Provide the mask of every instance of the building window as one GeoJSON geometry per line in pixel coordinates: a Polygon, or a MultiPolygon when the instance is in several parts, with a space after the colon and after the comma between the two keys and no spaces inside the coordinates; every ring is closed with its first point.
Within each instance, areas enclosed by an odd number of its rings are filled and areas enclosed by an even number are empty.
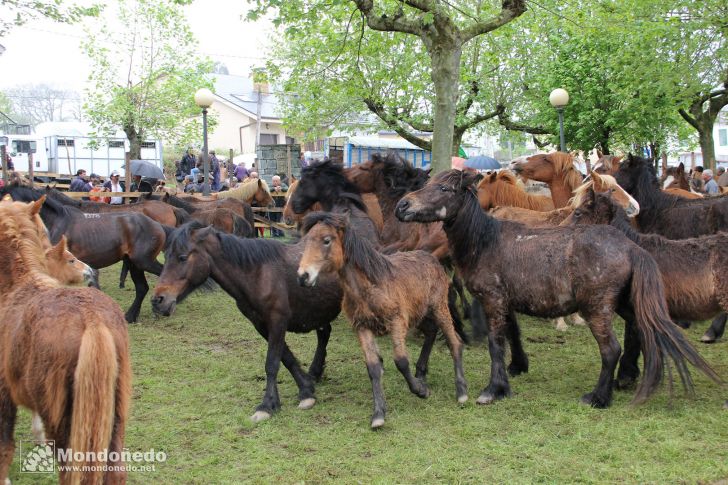
{"type": "Polygon", "coordinates": [[[30,141],[22,140],[12,140],[12,152],[19,153],[36,153],[36,149],[31,149],[30,141]]]}
{"type": "Polygon", "coordinates": [[[295,139],[292,137],[290,137],[286,136],[286,143],[287,145],[291,145],[295,144],[295,139]]]}
{"type": "Polygon", "coordinates": [[[722,146],[728,146],[728,129],[723,128],[718,130],[719,136],[719,145],[722,146]]]}
{"type": "Polygon", "coordinates": [[[150,149],[155,149],[156,147],[156,142],[152,141],[153,142],[141,142],[141,148],[150,149]]]}
{"type": "Polygon", "coordinates": [[[123,141],[115,140],[110,140],[109,143],[109,148],[124,148],[124,143],[123,141]]]}
{"type": "Polygon", "coordinates": [[[274,145],[278,144],[278,135],[276,134],[260,134],[260,144],[263,145],[274,145]]]}
{"type": "Polygon", "coordinates": [[[57,141],[57,146],[74,147],[74,140],[72,139],[65,139],[59,138],[57,141]]]}

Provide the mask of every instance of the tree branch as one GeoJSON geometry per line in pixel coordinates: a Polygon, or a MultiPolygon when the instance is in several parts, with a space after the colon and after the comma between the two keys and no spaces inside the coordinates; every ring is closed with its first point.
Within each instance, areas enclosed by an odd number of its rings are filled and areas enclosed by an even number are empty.
{"type": "Polygon", "coordinates": [[[383,31],[394,31],[411,34],[419,36],[423,33],[420,23],[411,19],[400,17],[402,16],[393,17],[389,17],[385,14],[379,16],[373,12],[373,0],[353,0],[357,7],[365,16],[369,27],[374,30],[383,31]]]}
{"type": "Polygon", "coordinates": [[[700,132],[700,128],[698,123],[696,119],[694,118],[683,109],[681,107],[678,111],[682,118],[694,128],[700,132]]]}
{"type": "Polygon", "coordinates": [[[422,139],[414,135],[400,125],[399,120],[395,117],[388,114],[382,105],[369,98],[365,98],[364,101],[370,111],[376,115],[390,128],[403,138],[416,146],[428,151],[432,151],[432,146],[431,142],[422,139]]]}
{"type": "Polygon", "coordinates": [[[510,131],[520,131],[532,134],[533,135],[556,135],[553,131],[540,127],[535,127],[511,121],[505,112],[505,109],[502,105],[498,107],[502,110],[498,115],[499,123],[505,128],[510,131]]]}
{"type": "Polygon", "coordinates": [[[483,122],[496,117],[502,114],[503,109],[499,106],[495,111],[490,113],[478,115],[468,120],[461,124],[456,124],[456,129],[462,129],[463,132],[483,122]]]}
{"type": "Polygon", "coordinates": [[[432,1],[428,0],[403,0],[403,3],[409,6],[422,11],[423,12],[429,12],[433,11],[435,6],[432,1]]]}
{"type": "Polygon", "coordinates": [[[525,0],[502,0],[502,8],[499,14],[489,19],[478,22],[463,30],[461,36],[461,40],[463,44],[475,37],[492,31],[508,23],[523,14],[527,9],[525,0]]]}

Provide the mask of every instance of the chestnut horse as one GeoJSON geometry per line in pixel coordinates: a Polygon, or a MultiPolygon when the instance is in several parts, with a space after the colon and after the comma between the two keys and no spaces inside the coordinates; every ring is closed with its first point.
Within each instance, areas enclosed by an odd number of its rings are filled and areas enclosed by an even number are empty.
{"type": "Polygon", "coordinates": [[[596,388],[582,397],[582,402],[600,408],[609,406],[612,400],[614,373],[621,351],[612,327],[613,312],[635,315],[642,342],[645,361],[645,372],[633,402],[643,402],[658,388],[668,359],[673,359],[685,388],[692,389],[687,361],[718,383],[719,378],[670,319],[658,267],[650,255],[615,228],[608,226],[580,226],[548,228],[531,228],[518,223],[494,219],[481,209],[473,185],[476,176],[453,170],[439,174],[425,187],[402,198],[397,206],[397,216],[406,221],[426,221],[443,220],[454,261],[464,278],[469,289],[482,303],[490,324],[488,337],[491,360],[491,380],[478,399],[479,404],[488,404],[511,394],[504,362],[505,330],[517,326],[516,312],[547,318],[567,315],[578,311],[585,317],[598,344],[601,357],[601,370],[596,388]]]}
{"type": "MultiPolygon", "coordinates": [[[[273,207],[275,204],[268,185],[263,179],[250,179],[239,184],[235,188],[214,194],[213,197],[218,200],[222,200],[230,198],[240,200],[248,204],[260,207],[273,207]]],[[[182,197],[185,199],[191,199],[200,200],[193,197],[182,197]]]]}
{"type": "Polygon", "coordinates": [[[350,229],[348,215],[316,212],[306,216],[303,222],[305,248],[297,272],[300,285],[313,287],[321,274],[336,273],[343,288],[343,309],[358,336],[372,385],[374,408],[371,423],[373,429],[383,426],[386,408],[381,379],[383,374],[382,363],[375,337],[390,333],[393,344],[395,365],[405,379],[411,392],[421,398],[429,397],[430,392],[425,380],[430,354],[439,328],[446,338],[455,366],[457,402],[464,403],[467,399],[467,388],[462,366],[462,342],[455,331],[448,306],[448,277],[436,258],[431,254],[423,251],[401,252],[387,256],[380,253],[369,242],[350,229]],[[407,329],[418,325],[425,334],[425,340],[416,367],[415,376],[411,373],[406,345],[407,329]]]}
{"type": "Polygon", "coordinates": [[[528,157],[524,160],[513,160],[509,167],[520,176],[527,179],[548,183],[555,208],[565,207],[571,198],[575,189],[582,184],[583,176],[574,165],[572,155],[564,152],[554,152],[546,154],[538,154],[528,157]]]}
{"type": "MultiPolygon", "coordinates": [[[[51,242],[56,243],[64,234],[68,241],[69,250],[80,259],[95,269],[103,268],[123,260],[127,263],[135,286],[135,299],[126,314],[127,321],[131,323],[137,321],[142,301],[149,290],[144,271],[159,275],[163,266],[155,259],[165,245],[165,234],[164,227],[141,213],[97,214],[85,214],[75,207],[62,205],[58,200],[47,198],[41,209],[40,215],[50,232],[51,242]]],[[[5,189],[13,199],[28,202],[37,200],[43,196],[41,192],[25,187],[10,187],[5,189]]]]}
{"type": "Polygon", "coordinates": [[[698,198],[703,198],[702,194],[693,191],[684,168],[684,164],[682,162],[676,167],[668,167],[660,181],[662,188],[665,192],[687,198],[697,199],[698,198]]]}
{"type": "Polygon", "coordinates": [[[523,188],[518,185],[515,175],[508,171],[503,170],[487,174],[478,184],[478,197],[480,205],[485,211],[500,206],[507,206],[516,207],[538,211],[550,211],[554,210],[554,202],[550,196],[528,194],[523,188]]]}
{"type": "Polygon", "coordinates": [[[193,213],[188,217],[205,225],[209,225],[223,232],[245,238],[250,238],[254,237],[254,230],[248,222],[248,221],[231,210],[227,208],[218,208],[209,210],[201,210],[193,213]]]}
{"type": "Polygon", "coordinates": [[[633,195],[640,205],[640,212],[636,219],[642,232],[659,234],[670,239],[683,239],[712,234],[728,230],[728,197],[711,197],[699,199],[688,199],[668,194],[660,189],[653,165],[649,160],[630,155],[622,163],[616,177],[618,184],[633,195]]]}
{"type": "Polygon", "coordinates": [[[166,259],[163,271],[155,288],[152,303],[155,313],[168,316],[184,298],[211,278],[234,299],[239,309],[268,343],[268,349],[265,366],[266,378],[266,390],[263,400],[251,418],[255,422],[268,418],[281,407],[277,386],[277,376],[281,361],[290,372],[299,388],[299,409],[309,409],[315,404],[314,381],[321,378],[325,366],[326,348],[331,330],[331,322],[340,314],[342,294],[341,288],[333,277],[323,278],[316,289],[301,288],[297,282],[296,272],[303,249],[302,244],[286,245],[274,240],[262,239],[243,239],[203,226],[198,222],[193,221],[175,230],[170,234],[165,252],[166,259]],[[314,330],[317,334],[318,345],[308,373],[302,370],[298,361],[285,343],[285,332],[307,333],[314,330]]]}
{"type": "Polygon", "coordinates": [[[24,406],[40,416],[45,424],[49,440],[54,440],[56,449],[72,451],[72,461],[65,461],[65,454],[55,457],[64,465],[75,467],[76,471],[60,470],[60,483],[126,483],[126,472],[122,461],[99,461],[98,456],[120,456],[124,446],[124,432],[131,396],[131,371],[126,324],[121,310],[112,299],[94,288],[68,288],[51,277],[44,256],[43,232],[39,232],[37,218],[43,204],[43,199],[30,204],[0,202],[0,265],[5,269],[0,275],[0,303],[3,313],[0,335],[0,420],[0,482],[7,483],[15,446],[13,438],[17,407],[24,406]],[[77,461],[78,454],[86,458],[77,461]]]}
{"type": "MultiPolygon", "coordinates": [[[[665,288],[665,294],[671,316],[676,319],[692,321],[701,321],[719,315],[700,341],[710,343],[721,337],[724,331],[728,309],[728,254],[725,249],[728,245],[728,233],[721,232],[717,234],[679,240],[670,240],[655,234],[642,234],[633,230],[624,212],[612,199],[608,194],[593,194],[587,197],[567,222],[574,224],[610,224],[623,232],[633,241],[652,255],[660,270],[665,288]]],[[[630,356],[634,364],[627,369],[636,369],[636,360],[639,353],[638,345],[631,349],[638,355],[630,355],[630,348],[625,344],[626,350],[621,362],[630,361],[630,356]]],[[[628,376],[636,379],[636,374],[628,376]]]]}

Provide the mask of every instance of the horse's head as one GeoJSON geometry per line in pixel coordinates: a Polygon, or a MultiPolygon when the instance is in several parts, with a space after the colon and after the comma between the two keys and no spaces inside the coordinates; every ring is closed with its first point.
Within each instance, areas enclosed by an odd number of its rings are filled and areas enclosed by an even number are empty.
{"type": "Polygon", "coordinates": [[[594,163],[593,170],[601,174],[614,175],[619,169],[621,162],[622,156],[610,155],[604,155],[598,152],[599,159],[594,163]]]}
{"type": "Polygon", "coordinates": [[[591,175],[592,189],[597,193],[605,194],[612,200],[614,204],[620,207],[624,210],[628,217],[634,217],[638,215],[640,210],[639,203],[626,191],[617,183],[615,178],[609,175],[597,173],[593,171],[591,175]]]}
{"type": "Polygon", "coordinates": [[[298,281],[301,286],[314,286],[320,274],[337,271],[344,266],[344,247],[349,218],[348,214],[339,214],[324,212],[313,212],[304,217],[302,229],[304,235],[303,239],[305,246],[298,269],[298,281]]]}
{"type": "MultiPolygon", "coordinates": [[[[508,186],[512,188],[517,188],[517,181],[515,177],[512,173],[505,171],[498,172],[493,171],[484,175],[477,186],[477,191],[479,203],[484,210],[488,210],[497,206],[498,193],[503,191],[502,189],[508,186]]],[[[525,191],[522,196],[526,196],[525,191]]]]}
{"type": "Polygon", "coordinates": [[[681,189],[690,191],[690,185],[684,169],[684,164],[681,162],[678,167],[668,167],[665,172],[660,182],[663,190],[672,189],[681,189]]]}
{"type": "Polygon", "coordinates": [[[84,284],[98,288],[98,271],[97,271],[75,257],[67,248],[67,242],[65,236],[62,236],[59,242],[54,246],[46,250],[45,254],[50,276],[62,283],[68,285],[79,285],[84,284]]]}
{"type": "Polygon", "coordinates": [[[370,193],[375,191],[375,173],[372,169],[374,164],[375,157],[378,158],[378,154],[375,154],[372,160],[354,165],[351,168],[345,169],[345,174],[348,180],[356,186],[361,193],[370,193]]]}
{"type": "Polygon", "coordinates": [[[627,191],[632,194],[641,189],[649,188],[656,189],[659,187],[654,167],[650,161],[644,158],[634,156],[630,153],[625,160],[621,163],[620,168],[615,175],[618,184],[627,191]]]}
{"type": "Polygon", "coordinates": [[[466,193],[472,190],[479,177],[477,173],[455,170],[450,170],[437,175],[423,188],[405,195],[398,203],[395,210],[395,214],[403,222],[424,222],[445,221],[454,218],[462,205],[466,193]]]}
{"type": "Polygon", "coordinates": [[[196,221],[192,221],[177,228],[168,237],[165,252],[165,264],[154,291],[152,301],[152,306],[155,313],[168,316],[174,312],[177,303],[182,301],[193,291],[207,282],[211,272],[210,251],[220,250],[214,230],[196,221]]]}
{"type": "Polygon", "coordinates": [[[261,179],[257,179],[257,189],[253,195],[252,199],[258,207],[273,207],[275,203],[269,188],[266,182],[261,179]]]}
{"type": "Polygon", "coordinates": [[[301,214],[311,209],[314,203],[319,202],[328,209],[332,206],[341,202],[341,198],[346,194],[353,194],[358,195],[360,192],[356,186],[346,178],[341,165],[327,159],[310,165],[302,169],[301,178],[295,192],[290,199],[294,213],[301,214]]]}
{"type": "Polygon", "coordinates": [[[577,189],[573,202],[574,210],[560,225],[583,224],[607,224],[614,218],[618,208],[622,208],[628,217],[635,217],[639,212],[639,205],[633,197],[617,184],[615,179],[608,175],[601,175],[593,171],[590,180],[577,189]]]}

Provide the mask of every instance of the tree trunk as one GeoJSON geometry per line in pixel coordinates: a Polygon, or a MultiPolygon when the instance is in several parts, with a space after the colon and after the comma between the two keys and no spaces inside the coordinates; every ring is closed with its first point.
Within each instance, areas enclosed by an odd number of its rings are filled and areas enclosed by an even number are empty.
{"type": "Polygon", "coordinates": [[[431,165],[433,174],[451,169],[451,158],[453,154],[453,140],[456,108],[458,97],[460,63],[462,52],[461,46],[454,40],[438,38],[433,40],[429,48],[432,60],[432,76],[436,97],[434,113],[434,128],[432,144],[432,160],[431,165]]]}
{"type": "Polygon", "coordinates": [[[141,138],[134,127],[125,127],[124,130],[128,139],[130,143],[130,155],[132,160],[141,159],[141,138]]]}
{"type": "Polygon", "coordinates": [[[459,156],[459,147],[461,146],[463,137],[466,130],[455,129],[453,135],[453,139],[451,153],[452,156],[459,156]]]}
{"type": "Polygon", "coordinates": [[[704,168],[708,168],[715,171],[716,160],[713,133],[713,119],[706,119],[704,118],[699,121],[700,127],[699,131],[699,139],[702,155],[702,164],[704,168]]]}

